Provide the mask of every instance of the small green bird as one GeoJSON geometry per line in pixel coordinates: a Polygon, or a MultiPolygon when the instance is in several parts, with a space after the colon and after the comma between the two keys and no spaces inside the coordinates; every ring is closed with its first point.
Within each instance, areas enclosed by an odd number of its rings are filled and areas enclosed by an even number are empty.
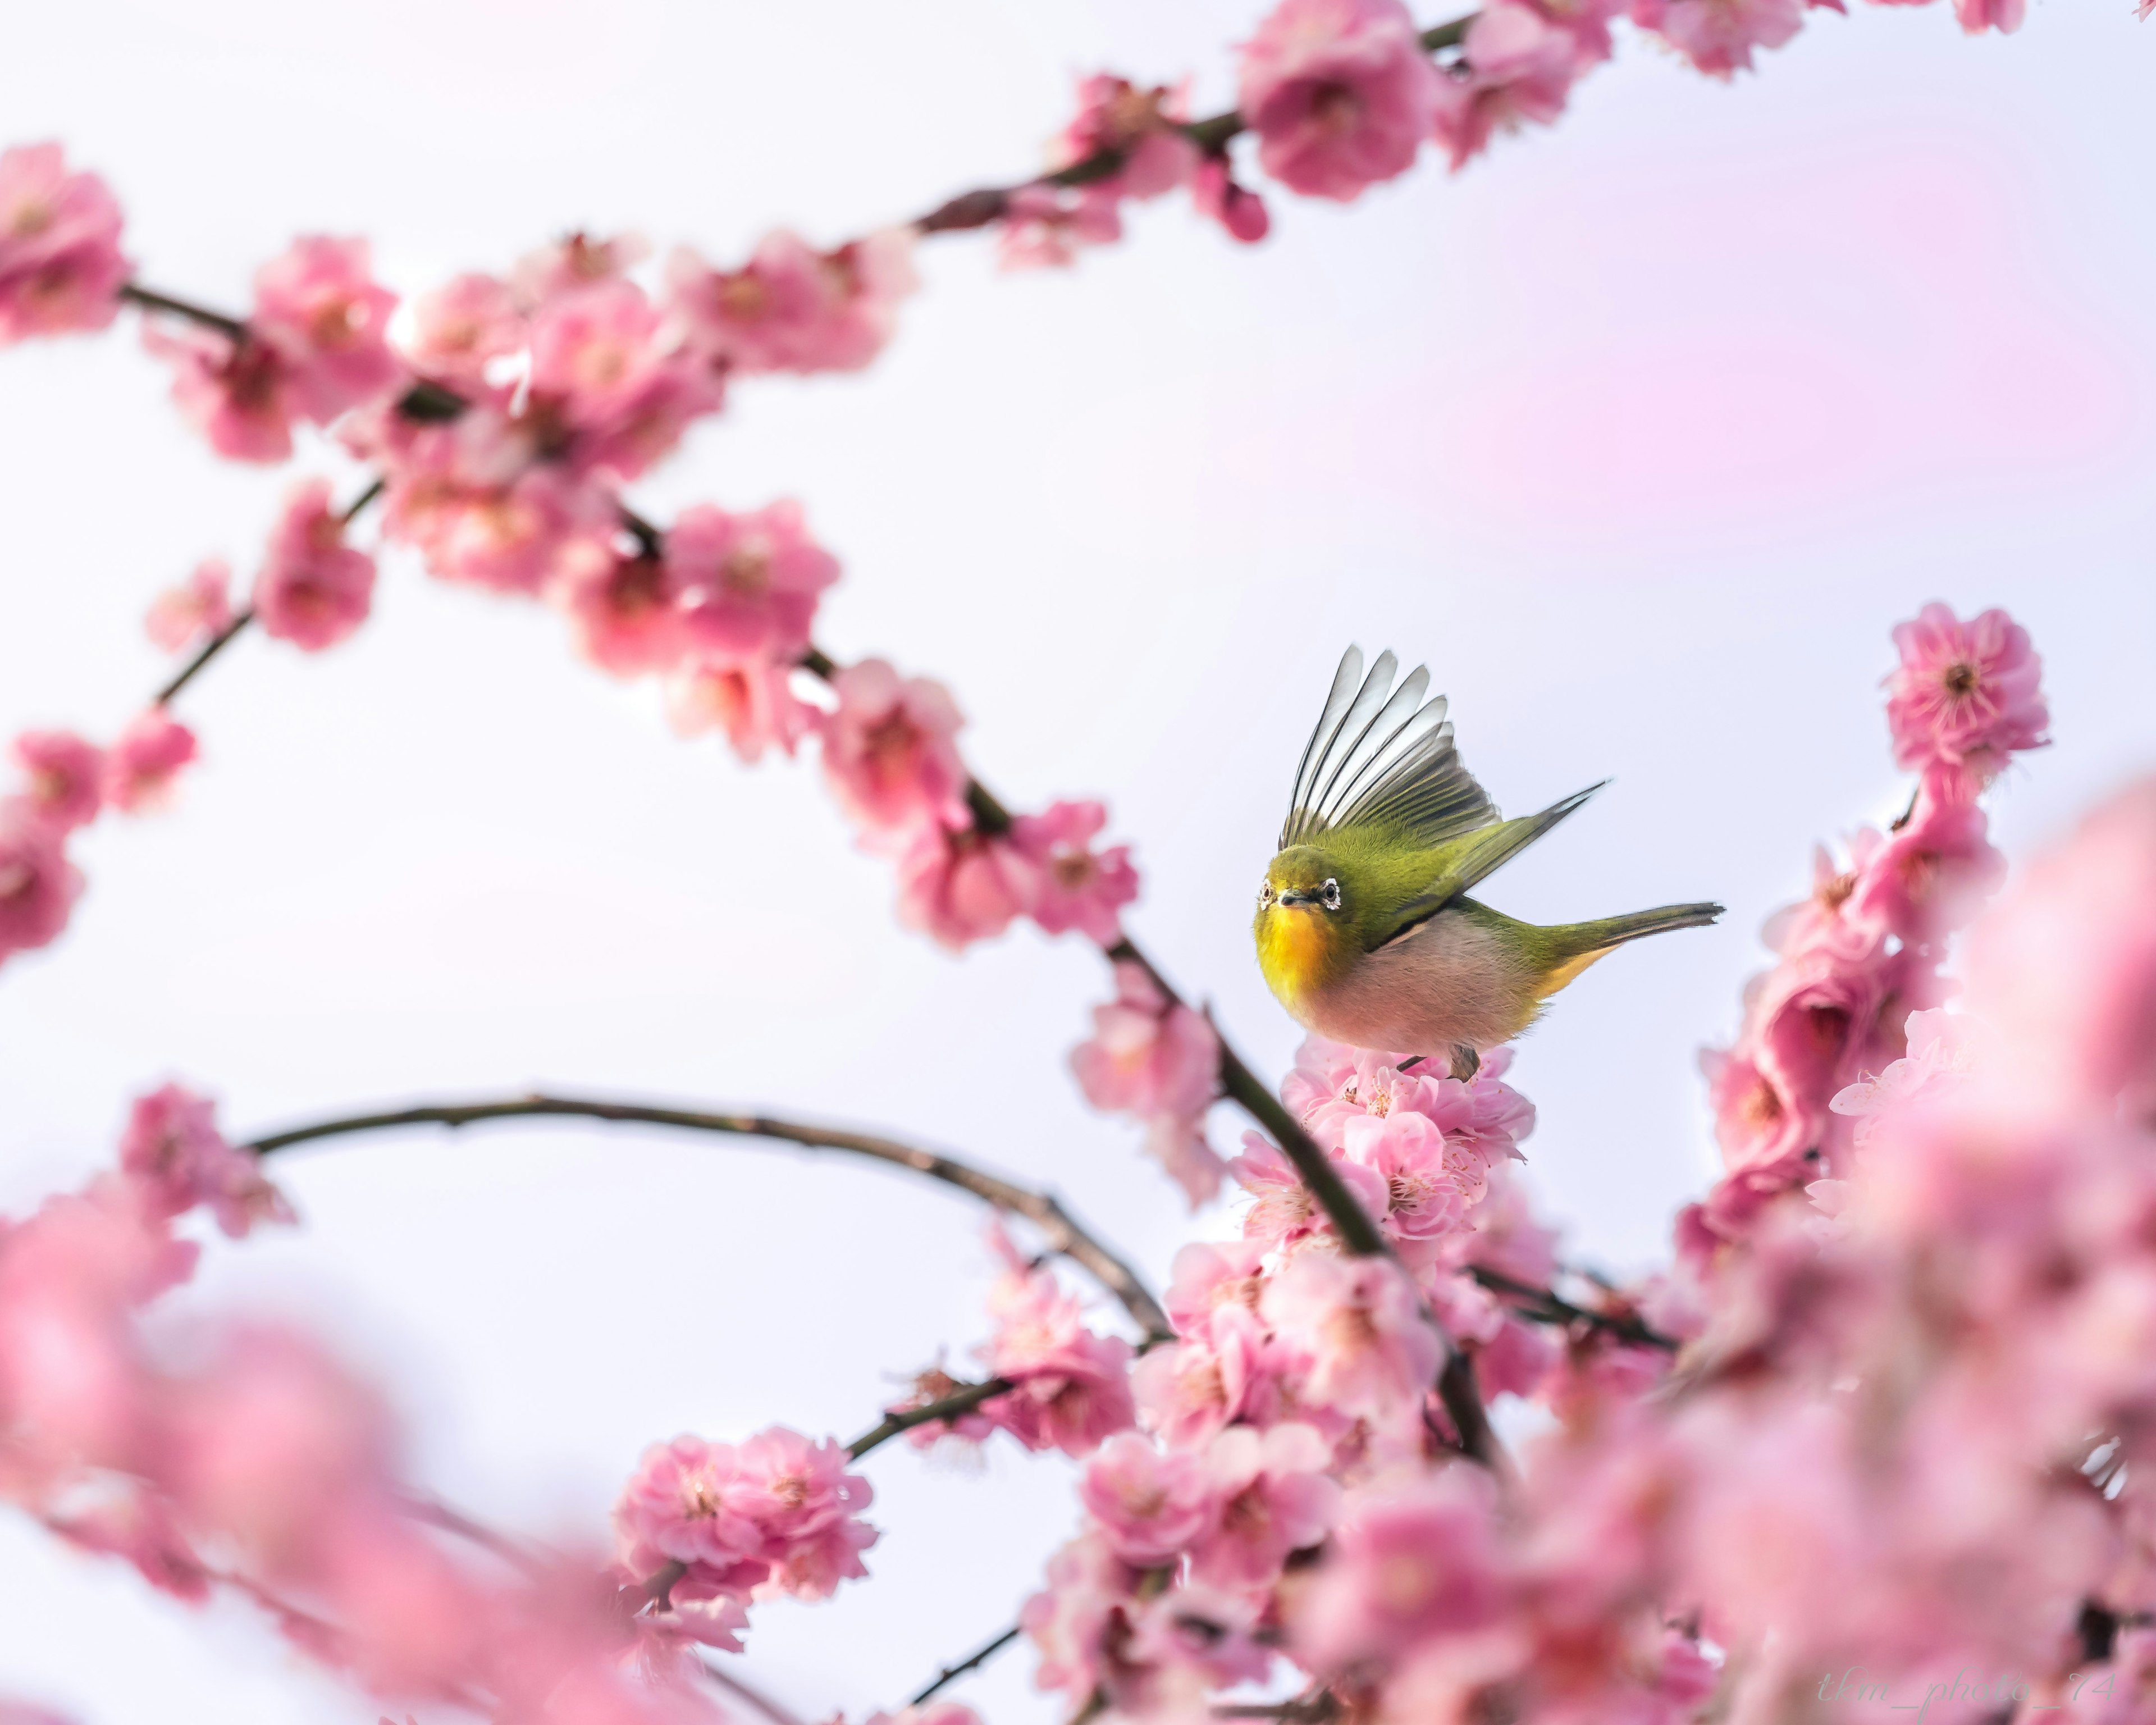
{"type": "Polygon", "coordinates": [[[1298,768],[1289,814],[1260,891],[1254,927],[1260,968],[1271,989],[1297,1021],[1321,1035],[1362,1048],[1409,1052],[1416,1061],[1443,1055],[1455,1076],[1471,1076],[1483,1052],[1510,1041],[1535,1021],[1545,1000],[1616,945],[1647,934],[1713,923],[1724,907],[1708,902],[1671,906],[1587,922],[1542,927],[1513,920],[1466,896],[1469,890],[1578,808],[1603,784],[1590,786],[1531,816],[1505,821],[1458,757],[1443,696],[1423,703],[1429,672],[1419,667],[1392,691],[1397,659],[1385,651],[1363,680],[1362,652],[1348,648],[1298,768]]]}

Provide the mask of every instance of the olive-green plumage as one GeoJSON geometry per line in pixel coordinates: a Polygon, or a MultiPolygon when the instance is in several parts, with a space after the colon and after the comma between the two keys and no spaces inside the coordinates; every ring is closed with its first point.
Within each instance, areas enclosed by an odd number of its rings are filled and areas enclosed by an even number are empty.
{"type": "Polygon", "coordinates": [[[1534,1020],[1543,1001],[1612,947],[1645,934],[1713,922],[1722,909],[1712,902],[1673,906],[1587,922],[1545,927],[1517,922],[1466,896],[1469,890],[1573,811],[1601,786],[1587,788],[1532,816],[1505,821],[1458,759],[1443,696],[1423,703],[1429,674],[1419,668],[1393,691],[1395,658],[1386,652],[1363,680],[1360,650],[1349,649],[1301,764],[1280,850],[1265,872],[1254,927],[1260,966],[1270,987],[1296,1019],[1322,1035],[1363,1047],[1428,1057],[1465,1074],[1484,1051],[1516,1037],[1534,1020]]]}

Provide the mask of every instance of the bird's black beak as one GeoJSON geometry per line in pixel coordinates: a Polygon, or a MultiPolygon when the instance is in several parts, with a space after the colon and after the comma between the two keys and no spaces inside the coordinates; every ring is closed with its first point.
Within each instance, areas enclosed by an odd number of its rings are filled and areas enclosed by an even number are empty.
{"type": "Polygon", "coordinates": [[[1282,890],[1278,896],[1277,903],[1283,907],[1293,906],[1306,905],[1317,902],[1317,894],[1307,891],[1291,888],[1282,890]]]}

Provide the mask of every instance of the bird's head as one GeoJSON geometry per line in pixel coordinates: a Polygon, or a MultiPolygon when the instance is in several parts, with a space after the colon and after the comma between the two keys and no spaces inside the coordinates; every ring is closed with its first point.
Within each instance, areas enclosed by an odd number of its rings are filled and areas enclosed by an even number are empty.
{"type": "Polygon", "coordinates": [[[1360,952],[1358,872],[1352,860],[1307,843],[1283,849],[1270,862],[1260,885],[1254,927],[1261,967],[1276,991],[1291,998],[1332,980],[1360,952]]]}

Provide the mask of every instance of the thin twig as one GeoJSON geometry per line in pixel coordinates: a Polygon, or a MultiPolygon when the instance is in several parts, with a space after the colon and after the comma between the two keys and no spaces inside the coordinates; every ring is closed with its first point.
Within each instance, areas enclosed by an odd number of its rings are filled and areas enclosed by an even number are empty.
{"type": "Polygon", "coordinates": [[[1166,1313],[1130,1266],[1079,1224],[1052,1194],[1024,1188],[952,1158],[891,1138],[752,1114],[675,1109],[589,1099],[536,1095],[516,1099],[426,1106],[326,1120],[264,1136],[246,1147],[264,1156],[302,1142],[343,1135],[420,1125],[465,1126],[497,1119],[565,1116],[618,1123],[640,1123],[726,1135],[774,1139],[814,1149],[838,1151],[890,1163],[959,1189],[1004,1211],[1024,1217],[1040,1230],[1050,1250],[1079,1264],[1121,1302],[1147,1337],[1173,1336],[1166,1313]]]}
{"type": "Polygon", "coordinates": [[[911,1699],[909,1706],[917,1707],[926,1703],[957,1678],[984,1665],[1019,1637],[1022,1631],[1021,1625],[1014,1624],[986,1643],[963,1661],[942,1669],[937,1677],[911,1699]]]}
{"type": "Polygon", "coordinates": [[[166,706],[217,656],[228,643],[254,621],[254,613],[251,607],[239,611],[224,628],[214,634],[197,653],[153,697],[153,706],[166,706]]]}
{"type": "Polygon", "coordinates": [[[1554,1323],[1584,1323],[1638,1345],[1675,1353],[1681,1346],[1677,1341],[1651,1328],[1635,1314],[1603,1312],[1566,1300],[1551,1290],[1517,1280],[1480,1266],[1470,1266],[1470,1275],[1485,1287],[1514,1298],[1522,1316],[1554,1323]]]}
{"type": "Polygon", "coordinates": [[[1016,1387],[1012,1380],[999,1378],[966,1384],[937,1399],[916,1408],[889,1411],[881,1422],[846,1445],[849,1456],[857,1461],[891,1439],[922,1425],[957,1418],[1016,1387]]]}
{"type": "Polygon", "coordinates": [[[236,343],[246,341],[249,332],[244,321],[195,303],[130,282],[118,289],[118,297],[145,309],[168,313],[218,331],[236,343]]]}

